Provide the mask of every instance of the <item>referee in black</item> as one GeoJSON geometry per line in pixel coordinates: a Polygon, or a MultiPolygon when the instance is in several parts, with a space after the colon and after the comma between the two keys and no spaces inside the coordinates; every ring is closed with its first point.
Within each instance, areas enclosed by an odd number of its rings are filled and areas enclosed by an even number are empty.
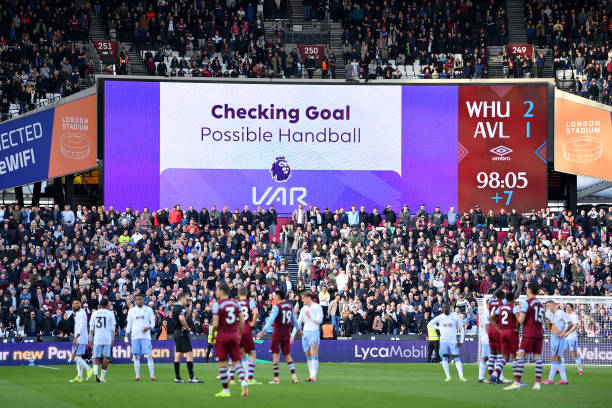
{"type": "Polygon", "coordinates": [[[186,320],[187,315],[191,306],[185,293],[180,293],[177,297],[177,303],[173,309],[172,316],[175,322],[176,331],[174,336],[175,344],[174,364],[175,374],[175,383],[182,383],[186,382],[180,377],[180,363],[184,355],[186,359],[190,379],[189,380],[190,383],[203,383],[194,375],[193,368],[193,359],[192,346],[190,336],[190,329],[186,320]]]}

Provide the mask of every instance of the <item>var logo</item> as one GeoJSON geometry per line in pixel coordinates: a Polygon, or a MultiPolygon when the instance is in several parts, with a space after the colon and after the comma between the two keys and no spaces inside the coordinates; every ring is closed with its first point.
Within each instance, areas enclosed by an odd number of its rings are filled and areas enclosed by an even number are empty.
{"type": "Polygon", "coordinates": [[[289,188],[283,187],[269,187],[258,196],[257,187],[253,186],[252,189],[252,204],[257,205],[274,205],[278,204],[283,205],[288,205],[292,206],[298,204],[306,205],[305,198],[307,194],[307,189],[304,187],[293,187],[289,188]]]}

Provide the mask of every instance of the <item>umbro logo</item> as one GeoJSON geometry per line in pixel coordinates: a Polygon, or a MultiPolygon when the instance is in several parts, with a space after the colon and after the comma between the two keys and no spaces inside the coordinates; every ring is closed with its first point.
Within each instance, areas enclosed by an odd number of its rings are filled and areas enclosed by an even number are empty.
{"type": "Polygon", "coordinates": [[[489,151],[495,155],[492,157],[492,161],[507,161],[511,160],[511,158],[506,156],[512,154],[513,150],[505,146],[501,145],[489,150],[489,151]]]}

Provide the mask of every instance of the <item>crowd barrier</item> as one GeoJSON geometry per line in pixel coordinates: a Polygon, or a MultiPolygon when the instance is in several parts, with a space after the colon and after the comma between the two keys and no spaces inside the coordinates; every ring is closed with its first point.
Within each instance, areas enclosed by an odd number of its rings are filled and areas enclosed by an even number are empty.
{"type": "MultiPolygon", "coordinates": [[[[427,361],[427,341],[419,340],[327,340],[320,343],[320,361],[325,362],[367,363],[375,362],[382,363],[388,362],[399,363],[422,363],[427,361]]],[[[52,365],[70,364],[71,342],[40,342],[38,343],[0,343],[0,366],[28,365],[32,360],[35,364],[52,365]]],[[[153,356],[158,363],[172,363],[174,356],[174,341],[153,341],[153,356]]],[[[131,348],[122,341],[115,341],[112,350],[112,362],[122,364],[131,362],[131,348]]],[[[470,341],[462,345],[460,351],[463,362],[472,363],[477,362],[478,342],[470,341]]],[[[204,362],[208,345],[206,340],[192,340],[195,362],[204,362]]],[[[269,348],[270,340],[264,340],[256,343],[257,356],[259,360],[271,361],[272,357],[269,348]]],[[[300,340],[296,340],[292,347],[292,356],[296,362],[306,362],[300,340]]]]}

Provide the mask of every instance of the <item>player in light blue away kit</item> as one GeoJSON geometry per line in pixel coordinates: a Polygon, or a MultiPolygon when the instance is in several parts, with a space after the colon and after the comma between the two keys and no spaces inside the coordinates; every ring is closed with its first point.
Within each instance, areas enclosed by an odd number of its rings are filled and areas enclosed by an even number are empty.
{"type": "Polygon", "coordinates": [[[565,333],[566,341],[566,349],[571,353],[574,358],[578,368],[578,374],[583,376],[583,368],[581,358],[577,350],[577,341],[578,333],[577,331],[579,322],[577,314],[576,314],[574,305],[568,303],[566,306],[566,312],[568,316],[571,327],[567,328],[565,333]]]}
{"type": "Polygon", "coordinates": [[[92,314],[90,324],[90,344],[93,350],[94,363],[93,368],[97,382],[106,382],[105,377],[111,352],[112,344],[114,337],[116,323],[114,313],[108,309],[109,303],[108,298],[103,298],[99,305],[99,309],[92,314]],[[98,366],[102,358],[102,367],[101,376],[98,378],[98,366]]]}
{"type": "Polygon", "coordinates": [[[478,383],[486,383],[490,382],[485,378],[485,373],[487,369],[487,364],[491,357],[491,352],[489,344],[489,339],[487,331],[487,326],[490,324],[488,308],[485,307],[484,311],[481,317],[481,326],[479,331],[481,347],[481,353],[482,357],[479,363],[478,383]]]}
{"type": "Polygon", "coordinates": [[[154,374],[154,364],[152,355],[151,336],[151,331],[155,324],[155,316],[153,310],[148,306],[144,305],[143,296],[139,294],[135,297],[135,306],[130,309],[128,313],[125,341],[127,345],[130,336],[131,338],[131,350],[133,355],[133,359],[135,372],[135,380],[140,381],[140,358],[144,356],[147,360],[151,381],[157,381],[154,374]]]}
{"type": "Polygon", "coordinates": [[[323,311],[321,306],[317,303],[313,302],[313,294],[308,290],[301,293],[301,299],[304,304],[299,314],[298,320],[299,326],[294,327],[291,338],[292,343],[298,329],[303,326],[302,344],[306,357],[310,375],[306,382],[316,382],[319,361],[318,358],[318,352],[320,341],[320,327],[323,320],[323,311]]]}
{"type": "Polygon", "coordinates": [[[83,371],[84,369],[87,373],[86,381],[90,379],[94,373],[94,370],[88,366],[88,365],[82,357],[85,354],[88,342],[87,315],[85,311],[81,307],[81,303],[79,299],[74,299],[72,303],[74,322],[74,336],[71,360],[75,361],[77,368],[77,376],[69,382],[73,383],[79,383],[83,381],[83,371]]]}
{"type": "Polygon", "coordinates": [[[549,378],[541,383],[544,384],[553,384],[557,370],[559,372],[561,379],[556,385],[567,385],[568,383],[564,364],[561,359],[565,350],[565,333],[568,326],[569,319],[564,310],[558,308],[555,302],[551,301],[546,303],[547,310],[546,315],[548,322],[548,328],[551,333],[550,341],[551,353],[551,368],[549,378]]]}
{"type": "Polygon", "coordinates": [[[465,329],[461,318],[455,313],[451,313],[449,304],[444,304],[442,308],[443,313],[431,320],[428,324],[428,328],[438,329],[440,332],[440,352],[442,356],[442,363],[446,377],[445,381],[448,382],[452,379],[450,375],[449,364],[449,358],[453,358],[458,372],[460,381],[467,382],[463,375],[462,363],[459,354],[459,348],[463,342],[465,337],[465,329]],[[457,341],[457,332],[459,328],[461,335],[459,343],[457,341]]]}

